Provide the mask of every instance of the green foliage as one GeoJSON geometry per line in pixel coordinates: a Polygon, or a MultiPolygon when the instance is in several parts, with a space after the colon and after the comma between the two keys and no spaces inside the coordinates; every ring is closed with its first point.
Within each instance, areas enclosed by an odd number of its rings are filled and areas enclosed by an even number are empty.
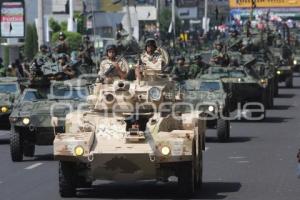
{"type": "Polygon", "coordinates": [[[3,63],[6,68],[9,64],[10,56],[9,52],[9,48],[10,47],[6,46],[4,48],[3,57],[4,55],[3,62],[3,63]]]}
{"type": "Polygon", "coordinates": [[[49,23],[50,28],[51,28],[54,33],[59,32],[61,29],[61,27],[57,21],[56,21],[52,18],[50,18],[49,23]]]}
{"type": "Polygon", "coordinates": [[[85,23],[86,20],[84,15],[78,15],[80,16],[76,17],[77,21],[77,32],[81,34],[86,34],[86,30],[85,23]]]}
{"type": "Polygon", "coordinates": [[[68,23],[66,21],[62,21],[64,22],[61,22],[60,27],[61,27],[61,31],[66,32],[68,27],[68,23]]]}
{"type": "MultiPolygon", "coordinates": [[[[172,13],[170,9],[165,8],[165,9],[162,10],[159,16],[160,30],[161,33],[167,33],[171,22],[172,20],[172,13]]],[[[176,33],[180,32],[182,25],[181,21],[178,16],[175,16],[175,21],[176,33]]]]}
{"type": "Polygon", "coordinates": [[[37,33],[35,26],[31,24],[27,24],[26,29],[25,41],[24,50],[24,56],[31,60],[37,52],[38,50],[38,46],[37,42],[38,38],[37,33]]]}
{"type": "MultiPolygon", "coordinates": [[[[71,50],[71,51],[76,50],[77,50],[80,44],[81,44],[82,38],[81,34],[76,32],[64,32],[66,36],[67,40],[68,43],[71,50]]],[[[54,33],[52,36],[52,43],[54,46],[57,41],[58,41],[59,33],[54,33]]]]}

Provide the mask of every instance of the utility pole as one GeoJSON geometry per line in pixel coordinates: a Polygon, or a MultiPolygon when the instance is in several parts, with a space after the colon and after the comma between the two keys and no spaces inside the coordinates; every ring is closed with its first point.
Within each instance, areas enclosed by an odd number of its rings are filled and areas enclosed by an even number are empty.
{"type": "Polygon", "coordinates": [[[38,28],[37,32],[38,30],[38,42],[39,46],[43,44],[44,44],[44,20],[43,16],[44,18],[43,7],[43,0],[38,0],[38,22],[37,24],[38,28]]]}
{"type": "Polygon", "coordinates": [[[173,43],[174,41],[173,45],[175,46],[176,36],[176,16],[175,18],[176,14],[175,12],[176,10],[175,6],[176,1],[174,0],[172,0],[172,21],[173,35],[173,43]]]}
{"type": "Polygon", "coordinates": [[[207,20],[208,14],[208,2],[209,1],[205,0],[204,11],[204,23],[203,21],[204,25],[204,33],[207,33],[208,32],[207,28],[208,30],[207,24],[208,18],[207,20]]]}
{"type": "Polygon", "coordinates": [[[160,8],[160,0],[156,0],[156,12],[157,20],[156,25],[158,33],[159,31],[160,23],[159,22],[160,8]]]}
{"type": "Polygon", "coordinates": [[[73,22],[74,14],[74,7],[73,0],[69,0],[69,12],[68,27],[68,31],[70,32],[74,32],[74,20],[73,22]]]}
{"type": "Polygon", "coordinates": [[[126,5],[126,9],[127,15],[128,26],[129,40],[132,40],[132,34],[133,36],[132,31],[132,25],[130,12],[129,5],[129,0],[127,0],[125,1],[126,5]]]}

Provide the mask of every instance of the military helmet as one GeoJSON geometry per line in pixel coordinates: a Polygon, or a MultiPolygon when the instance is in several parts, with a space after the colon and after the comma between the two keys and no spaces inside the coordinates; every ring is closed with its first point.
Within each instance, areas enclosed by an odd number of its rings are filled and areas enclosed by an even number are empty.
{"type": "Polygon", "coordinates": [[[63,32],[59,32],[59,37],[67,38],[66,37],[66,36],[63,32]]]}
{"type": "Polygon", "coordinates": [[[177,61],[181,60],[185,61],[185,57],[182,55],[177,57],[177,61]]]}
{"type": "Polygon", "coordinates": [[[48,46],[44,44],[42,44],[41,46],[40,44],[40,49],[48,49],[48,46]]]}
{"type": "Polygon", "coordinates": [[[156,48],[157,48],[156,41],[154,38],[148,38],[145,42],[145,48],[150,45],[155,47],[156,48]]]}
{"type": "Polygon", "coordinates": [[[64,53],[60,53],[57,58],[59,59],[57,60],[61,59],[63,59],[67,60],[67,55],[64,53]]]}
{"type": "Polygon", "coordinates": [[[106,52],[110,50],[115,50],[116,52],[117,48],[116,45],[112,44],[108,45],[106,48],[106,52]]]}

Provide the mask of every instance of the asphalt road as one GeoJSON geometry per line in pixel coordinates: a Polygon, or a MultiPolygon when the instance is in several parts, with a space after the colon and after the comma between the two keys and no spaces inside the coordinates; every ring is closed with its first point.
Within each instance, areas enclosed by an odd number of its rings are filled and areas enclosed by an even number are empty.
{"type": "MultiPolygon", "coordinates": [[[[208,139],[204,162],[204,179],[202,190],[196,193],[193,199],[263,200],[294,200],[300,198],[300,180],[296,175],[296,154],[300,146],[300,77],[295,76],[294,81],[295,88],[291,89],[280,88],[280,95],[275,101],[275,108],[267,112],[267,119],[263,122],[231,122],[231,129],[232,137],[229,143],[218,143],[215,139],[214,131],[208,131],[208,139]]],[[[52,160],[52,147],[37,147],[38,156],[34,159],[30,159],[20,163],[11,163],[7,132],[3,131],[0,134],[0,200],[47,200],[60,199],[58,192],[58,163],[52,160]]],[[[175,184],[157,184],[151,181],[132,184],[119,184],[107,182],[97,182],[92,189],[78,192],[80,199],[175,199],[177,188],[175,184]]]]}

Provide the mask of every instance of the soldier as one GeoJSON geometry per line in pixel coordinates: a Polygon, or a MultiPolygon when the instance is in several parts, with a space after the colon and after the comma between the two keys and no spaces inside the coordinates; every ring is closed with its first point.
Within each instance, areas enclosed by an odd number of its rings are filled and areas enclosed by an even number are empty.
{"type": "Polygon", "coordinates": [[[85,52],[90,59],[91,59],[93,54],[95,53],[95,49],[93,44],[90,40],[90,37],[87,35],[86,34],[83,38],[83,42],[82,44],[84,52],[85,52]]]}
{"type": "Polygon", "coordinates": [[[164,58],[163,58],[161,50],[157,47],[156,42],[153,38],[150,38],[146,40],[144,52],[141,54],[140,58],[140,62],[141,62],[137,68],[136,69],[136,76],[137,80],[141,80],[141,71],[142,73],[144,66],[146,69],[161,70],[163,71],[163,68],[165,64],[164,58]]]}
{"type": "Polygon", "coordinates": [[[59,38],[56,44],[57,49],[57,53],[59,54],[61,53],[68,54],[69,52],[69,46],[66,40],[66,37],[64,33],[62,32],[59,33],[59,38]]]}
{"type": "Polygon", "coordinates": [[[227,66],[229,62],[229,58],[227,54],[227,53],[222,52],[224,51],[224,46],[222,42],[218,41],[216,41],[214,45],[215,49],[212,52],[212,56],[210,62],[212,62],[214,64],[223,66],[227,66]]]}
{"type": "Polygon", "coordinates": [[[189,78],[189,74],[190,70],[188,65],[185,64],[185,60],[184,56],[179,56],[177,59],[177,64],[173,69],[171,73],[171,74],[177,81],[181,82],[188,79],[189,78]]]}
{"type": "Polygon", "coordinates": [[[3,60],[4,59],[0,58],[0,77],[5,77],[6,75],[6,69],[3,64],[3,60]]]}
{"type": "Polygon", "coordinates": [[[55,78],[61,80],[70,79],[74,78],[76,76],[76,72],[68,62],[68,58],[66,54],[60,54],[58,57],[58,61],[59,71],[64,72],[60,74],[55,78]]]}
{"type": "Polygon", "coordinates": [[[46,62],[50,59],[51,59],[51,54],[49,53],[48,46],[43,44],[41,45],[40,46],[40,51],[35,55],[34,60],[39,66],[43,65],[46,62]]]}
{"type": "Polygon", "coordinates": [[[229,50],[235,51],[239,51],[242,47],[242,40],[239,36],[239,34],[238,30],[234,29],[230,29],[230,37],[227,42],[227,46],[229,47],[229,50]]]}
{"type": "Polygon", "coordinates": [[[204,71],[208,69],[209,65],[202,60],[202,56],[201,55],[197,55],[196,57],[195,55],[194,61],[195,61],[190,67],[189,74],[189,78],[194,79],[198,77],[202,74],[203,74],[204,71]]]}
{"type": "Polygon", "coordinates": [[[126,60],[122,57],[117,56],[117,49],[116,45],[108,45],[106,49],[106,56],[104,60],[100,63],[100,68],[98,73],[99,77],[97,80],[99,82],[103,82],[107,84],[111,84],[116,79],[125,79],[129,70],[129,66],[126,60]]]}
{"type": "Polygon", "coordinates": [[[117,45],[119,45],[123,42],[121,41],[124,40],[129,36],[129,34],[123,27],[122,23],[120,23],[116,25],[117,29],[116,35],[115,37],[117,41],[117,45]]]}

